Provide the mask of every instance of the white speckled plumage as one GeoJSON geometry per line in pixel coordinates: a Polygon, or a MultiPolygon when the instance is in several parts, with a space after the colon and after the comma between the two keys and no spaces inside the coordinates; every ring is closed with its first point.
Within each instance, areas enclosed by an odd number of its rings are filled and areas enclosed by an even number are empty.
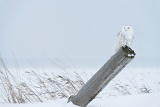
{"type": "Polygon", "coordinates": [[[132,26],[126,25],[127,26],[123,26],[122,29],[118,34],[116,38],[115,45],[115,51],[117,52],[122,46],[126,46],[130,47],[131,43],[132,44],[134,37],[134,32],[132,26]]]}

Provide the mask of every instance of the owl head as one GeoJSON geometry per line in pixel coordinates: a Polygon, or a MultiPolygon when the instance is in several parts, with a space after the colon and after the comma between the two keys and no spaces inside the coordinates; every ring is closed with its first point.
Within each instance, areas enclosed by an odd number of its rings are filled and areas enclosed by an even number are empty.
{"type": "Polygon", "coordinates": [[[134,32],[132,26],[128,25],[124,26],[123,26],[121,31],[124,33],[133,33],[134,32]]]}

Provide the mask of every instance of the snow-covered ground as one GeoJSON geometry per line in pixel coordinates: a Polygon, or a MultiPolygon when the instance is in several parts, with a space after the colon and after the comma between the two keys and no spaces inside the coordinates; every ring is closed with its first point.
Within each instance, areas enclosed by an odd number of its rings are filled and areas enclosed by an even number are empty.
{"type": "MultiPolygon", "coordinates": [[[[160,107],[160,93],[155,93],[157,94],[151,94],[135,95],[124,96],[112,97],[105,97],[105,96],[101,98],[98,98],[92,101],[87,107],[160,107]]],[[[76,107],[78,106],[71,104],[73,103],[67,103],[67,99],[63,99],[59,100],[49,101],[41,103],[25,104],[0,104],[0,107],[76,107]]]]}
{"type": "MultiPolygon", "coordinates": [[[[132,68],[127,67],[119,73],[107,86],[98,96],[96,99],[95,99],[90,103],[89,103],[87,107],[160,107],[160,68],[136,68],[132,69],[132,68]],[[147,89],[147,90],[144,89],[148,88],[147,89]],[[120,87],[122,86],[123,88],[120,87]]],[[[42,103],[38,102],[22,104],[12,104],[0,103],[0,107],[37,107],[77,107],[77,106],[71,103],[67,103],[67,99],[63,98],[64,99],[50,100],[46,101],[42,103]]],[[[97,70],[95,69],[86,69],[85,72],[87,74],[82,73],[82,76],[81,74],[82,70],[77,70],[80,75],[87,81],[97,70]]],[[[52,69],[50,70],[41,71],[43,72],[47,72],[48,73],[56,71],[52,69]]],[[[59,74],[63,73],[60,70],[59,72],[55,72],[55,74],[59,74]]],[[[72,74],[69,70],[68,72],[72,74]]],[[[24,76],[26,75],[21,75],[24,76]]]]}

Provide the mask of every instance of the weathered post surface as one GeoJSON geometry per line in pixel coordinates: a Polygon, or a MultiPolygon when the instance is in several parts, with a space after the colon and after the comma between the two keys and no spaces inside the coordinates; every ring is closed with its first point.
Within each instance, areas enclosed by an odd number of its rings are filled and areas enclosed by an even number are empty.
{"type": "Polygon", "coordinates": [[[127,64],[134,58],[135,54],[135,52],[130,48],[126,46],[127,47],[123,47],[116,52],[102,67],[98,70],[96,74],[93,75],[83,87],[79,90],[78,94],[70,97],[69,100],[70,101],[74,104],[78,106],[84,107],[93,100],[112,79],[123,69],[126,65],[127,64]]]}

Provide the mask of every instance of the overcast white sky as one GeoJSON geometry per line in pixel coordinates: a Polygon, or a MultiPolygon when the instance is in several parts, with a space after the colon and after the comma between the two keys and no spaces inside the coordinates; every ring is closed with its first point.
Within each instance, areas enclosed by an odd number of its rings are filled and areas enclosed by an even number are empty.
{"type": "Polygon", "coordinates": [[[21,66],[27,66],[28,60],[36,64],[43,65],[47,65],[49,61],[48,57],[53,60],[55,60],[55,57],[66,63],[67,60],[71,60],[76,66],[83,67],[90,67],[101,66],[113,55],[114,51],[113,45],[115,37],[120,30],[123,25],[132,25],[134,29],[135,33],[135,39],[131,47],[137,54],[135,58],[129,66],[137,66],[144,67],[149,65],[157,67],[160,66],[159,59],[160,61],[160,47],[159,49],[160,43],[160,1],[158,0],[0,0],[0,52],[3,57],[9,65],[12,64],[13,57],[12,48],[18,61],[21,66]]]}

